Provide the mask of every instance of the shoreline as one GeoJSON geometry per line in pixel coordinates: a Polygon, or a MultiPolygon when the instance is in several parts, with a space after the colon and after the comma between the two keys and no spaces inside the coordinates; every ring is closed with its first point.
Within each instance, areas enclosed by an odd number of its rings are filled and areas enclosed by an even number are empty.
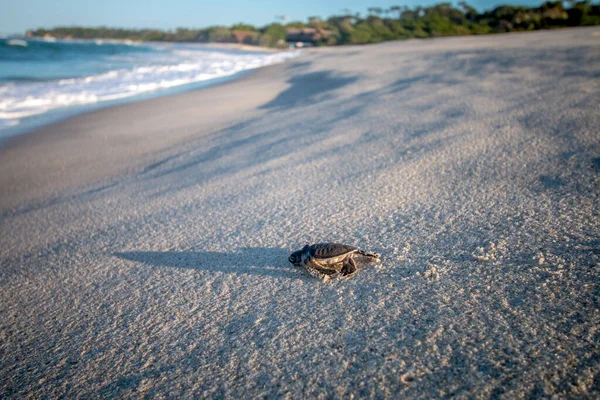
{"type": "MultiPolygon", "coordinates": [[[[0,181],[0,186],[9,187],[18,182],[29,187],[54,186],[60,181],[59,176],[63,170],[64,156],[48,156],[48,154],[64,154],[62,144],[78,141],[76,153],[89,161],[85,165],[78,165],[79,173],[85,176],[74,185],[66,184],[60,189],[68,192],[101,185],[127,171],[138,170],[145,164],[150,163],[155,152],[164,151],[182,144],[188,138],[195,136],[194,132],[177,132],[168,137],[154,137],[154,142],[147,146],[135,142],[145,138],[147,132],[156,132],[158,127],[172,132],[174,128],[160,123],[163,116],[170,120],[172,114],[196,114],[209,120],[203,123],[196,123],[196,129],[208,134],[223,129],[241,119],[268,97],[260,96],[236,104],[238,117],[232,118],[227,110],[228,102],[258,81],[272,80],[271,86],[281,87],[283,83],[274,79],[288,63],[283,63],[262,67],[245,72],[243,76],[198,89],[131,102],[103,107],[72,116],[60,121],[34,129],[25,133],[8,137],[0,142],[0,169],[3,161],[18,163],[12,168],[4,168],[0,181]],[[122,129],[117,133],[96,135],[104,130],[104,121],[127,120],[127,116],[141,113],[148,116],[149,121],[137,124],[134,133],[122,129]],[[32,153],[45,154],[46,163],[34,172],[27,167],[32,153]],[[47,178],[33,181],[19,177],[25,170],[28,177],[47,175],[52,170],[57,179],[49,183],[47,178]],[[99,146],[110,148],[110,156],[117,164],[105,165],[105,150],[99,152],[99,146]],[[206,105],[202,112],[196,112],[198,97],[206,105]]],[[[42,190],[44,201],[52,198],[54,190],[42,190]]],[[[7,205],[0,198],[0,209],[7,205]]],[[[17,203],[11,202],[13,209],[21,200],[17,203]]]]}
{"type": "MultiPolygon", "coordinates": [[[[240,78],[251,71],[267,64],[284,62],[288,59],[298,56],[298,52],[284,51],[279,52],[265,51],[251,46],[237,45],[209,45],[199,44],[198,49],[199,53],[188,62],[202,62],[202,50],[219,55],[222,50],[224,58],[234,62],[235,68],[212,71],[210,62],[206,61],[208,72],[197,75],[185,75],[176,79],[172,77],[165,84],[159,79],[167,79],[163,75],[151,76],[148,85],[154,85],[154,89],[128,90],[123,89],[115,95],[110,87],[88,89],[86,85],[81,82],[82,88],[77,89],[96,99],[79,104],[75,103],[61,106],[60,102],[56,104],[57,95],[53,95],[52,89],[35,89],[42,91],[33,98],[48,101],[49,105],[45,108],[23,106],[30,115],[18,116],[24,113],[17,109],[15,114],[14,107],[7,105],[6,113],[3,113],[2,128],[0,132],[0,141],[15,135],[25,134],[39,128],[91,111],[111,106],[136,102],[158,97],[162,97],[189,91],[198,90],[240,78]],[[254,57],[251,53],[262,53],[254,57]]],[[[18,90],[11,94],[7,94],[10,105],[10,101],[24,104],[31,100],[23,98],[18,90]]],[[[77,77],[77,79],[101,77],[105,74],[122,71],[114,70],[97,75],[77,77]]],[[[106,84],[118,84],[123,85],[131,82],[126,79],[106,84]]],[[[161,45],[161,42],[146,42],[147,46],[161,45]]],[[[133,63],[130,68],[132,74],[138,69],[133,63]]],[[[67,89],[65,95],[70,96],[75,89],[67,89]]],[[[61,83],[56,79],[50,79],[50,83],[61,83]]],[[[192,54],[196,50],[191,47],[186,47],[192,54]]],[[[63,89],[53,88],[59,93],[63,89]]],[[[111,41],[117,43],[128,41],[111,41]]],[[[86,40],[91,43],[97,40],[86,40]]],[[[174,51],[178,48],[168,48],[174,51]]],[[[176,42],[168,45],[177,45],[176,42]]],[[[135,87],[139,84],[134,81],[135,87]]],[[[150,68],[161,67],[157,65],[150,68]]]]}
{"type": "Polygon", "coordinates": [[[169,88],[122,98],[121,99],[104,101],[82,105],[67,107],[64,110],[59,108],[49,111],[50,115],[44,113],[31,116],[34,121],[26,121],[0,131],[0,149],[5,142],[13,138],[29,134],[34,132],[68,120],[104,109],[123,106],[129,104],[143,102],[161,98],[166,98],[184,93],[202,90],[215,86],[226,84],[231,81],[242,79],[246,76],[253,73],[257,69],[268,67],[269,66],[262,67],[241,71],[233,74],[219,77],[204,81],[195,82],[169,88]]]}

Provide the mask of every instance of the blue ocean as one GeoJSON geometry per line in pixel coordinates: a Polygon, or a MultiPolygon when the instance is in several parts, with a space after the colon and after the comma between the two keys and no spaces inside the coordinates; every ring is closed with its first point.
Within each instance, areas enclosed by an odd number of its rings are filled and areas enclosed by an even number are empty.
{"type": "Polygon", "coordinates": [[[88,110],[106,105],[152,97],[205,86],[247,70],[280,62],[297,54],[292,52],[276,53],[227,49],[191,44],[158,43],[97,40],[92,41],[74,40],[9,39],[0,39],[0,136],[6,136],[88,110]]]}

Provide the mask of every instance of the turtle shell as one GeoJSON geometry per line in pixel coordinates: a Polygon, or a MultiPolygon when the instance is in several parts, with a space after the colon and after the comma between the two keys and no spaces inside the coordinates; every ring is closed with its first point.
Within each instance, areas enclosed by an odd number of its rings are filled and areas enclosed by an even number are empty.
{"type": "Polygon", "coordinates": [[[358,247],[347,245],[335,243],[318,243],[310,246],[309,251],[310,255],[316,259],[321,260],[344,256],[358,251],[358,247]]]}

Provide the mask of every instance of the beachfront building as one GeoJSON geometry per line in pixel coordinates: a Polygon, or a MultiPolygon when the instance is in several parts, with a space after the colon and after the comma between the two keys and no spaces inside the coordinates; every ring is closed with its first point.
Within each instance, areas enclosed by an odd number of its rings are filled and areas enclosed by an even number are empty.
{"type": "Polygon", "coordinates": [[[295,47],[301,47],[314,46],[319,42],[327,39],[334,32],[319,28],[305,27],[307,28],[287,28],[286,41],[289,45],[293,45],[295,47]]]}

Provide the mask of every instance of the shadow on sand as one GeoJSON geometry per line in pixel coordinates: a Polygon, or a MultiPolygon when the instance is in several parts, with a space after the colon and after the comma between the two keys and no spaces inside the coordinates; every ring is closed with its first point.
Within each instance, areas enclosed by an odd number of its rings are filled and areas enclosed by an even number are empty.
{"type": "Polygon", "coordinates": [[[292,85],[285,90],[278,94],[278,96],[269,102],[259,107],[261,109],[287,109],[302,105],[314,103],[320,100],[320,96],[341,88],[357,81],[359,76],[336,76],[333,71],[328,70],[296,75],[286,82],[292,85]]]}
{"type": "Polygon", "coordinates": [[[288,262],[289,250],[277,248],[258,248],[241,248],[234,252],[227,252],[173,251],[160,252],[152,251],[138,251],[114,253],[116,257],[154,267],[166,267],[188,269],[243,275],[243,274],[265,276],[280,278],[288,278],[303,279],[307,276],[288,262]]]}

